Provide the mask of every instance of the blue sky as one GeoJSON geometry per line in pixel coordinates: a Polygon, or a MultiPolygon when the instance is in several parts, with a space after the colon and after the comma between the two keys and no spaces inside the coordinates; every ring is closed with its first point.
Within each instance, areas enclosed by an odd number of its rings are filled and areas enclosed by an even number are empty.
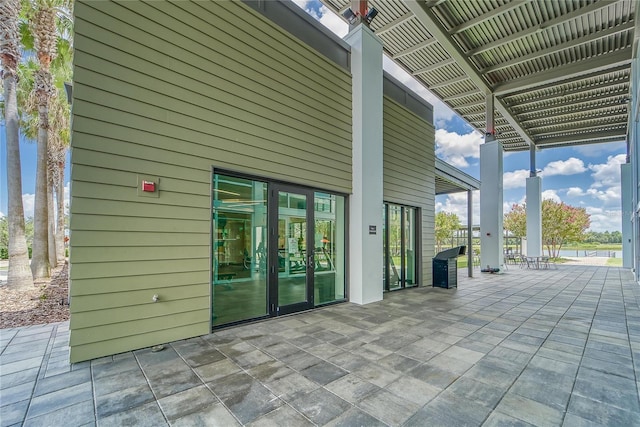
{"type": "MultiPolygon", "coordinates": [[[[35,188],[36,154],[37,148],[35,142],[30,142],[21,136],[20,145],[20,150],[22,177],[23,203],[26,217],[32,217],[35,188]]],[[[3,124],[0,124],[0,215],[5,215],[7,212],[7,186],[6,163],[7,158],[6,145],[6,132],[3,124]]],[[[65,197],[66,203],[68,206],[69,172],[69,160],[67,155],[67,161],[65,173],[65,181],[66,185],[65,192],[65,197]]]]}
{"type": "MultiPolygon", "coordinates": [[[[620,164],[625,162],[626,146],[624,142],[592,145],[570,148],[557,148],[538,151],[536,157],[537,169],[542,170],[543,197],[586,208],[591,217],[591,229],[595,231],[621,231],[620,180],[620,164]]],[[[483,136],[472,128],[432,94],[386,57],[383,64],[386,70],[433,105],[436,130],[436,155],[470,175],[479,178],[479,146],[483,141],[483,136]]],[[[522,203],[525,199],[525,182],[529,169],[529,151],[504,154],[504,211],[507,212],[514,203],[522,203]]],[[[25,216],[32,216],[35,182],[36,145],[22,141],[21,150],[25,216]]],[[[346,35],[348,28],[342,19],[331,12],[317,0],[294,0],[298,5],[340,37],[346,35]]],[[[464,225],[467,216],[466,193],[436,197],[436,209],[456,213],[464,225]]],[[[7,210],[6,169],[6,152],[5,133],[3,128],[1,134],[2,145],[0,152],[0,213],[5,214],[7,210]]],[[[474,195],[474,223],[479,224],[479,195],[474,195]]],[[[69,169],[67,165],[66,182],[69,178],[69,169]]]]}

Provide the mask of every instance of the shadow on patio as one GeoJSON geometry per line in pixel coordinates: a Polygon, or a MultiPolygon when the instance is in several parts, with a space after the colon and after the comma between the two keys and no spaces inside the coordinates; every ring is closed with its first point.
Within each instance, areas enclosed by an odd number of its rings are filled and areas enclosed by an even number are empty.
{"type": "Polygon", "coordinates": [[[343,425],[347,426],[526,425],[640,425],[640,412],[636,374],[640,366],[640,328],[639,289],[628,269],[562,265],[556,270],[522,270],[514,266],[503,275],[486,274],[470,279],[459,273],[458,289],[420,288],[387,294],[381,302],[362,306],[343,304],[309,312],[219,331],[206,336],[167,344],[160,353],[144,349],[69,366],[68,359],[68,323],[0,331],[1,424],[48,425],[239,425],[266,426],[343,425]]]}

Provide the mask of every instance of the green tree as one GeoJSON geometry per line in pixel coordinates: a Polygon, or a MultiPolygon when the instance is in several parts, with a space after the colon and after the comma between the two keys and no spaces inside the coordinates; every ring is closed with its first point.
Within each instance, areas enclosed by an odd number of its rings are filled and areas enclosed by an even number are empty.
{"type": "MultiPolygon", "coordinates": [[[[578,208],[562,203],[558,203],[551,200],[543,200],[542,207],[542,241],[547,250],[550,257],[557,257],[563,245],[569,242],[580,242],[586,239],[588,235],[586,231],[590,225],[590,216],[584,208],[578,208]]],[[[505,214],[503,226],[505,230],[510,231],[514,236],[521,237],[526,236],[526,208],[525,204],[514,204],[510,213],[505,214]]]]}
{"type": "Polygon", "coordinates": [[[441,251],[443,246],[447,240],[451,239],[455,230],[459,229],[460,223],[458,216],[454,213],[449,213],[441,211],[436,214],[435,221],[435,235],[437,248],[437,252],[441,251]]]}
{"type": "Polygon", "coordinates": [[[504,214],[503,224],[503,228],[511,233],[515,237],[526,237],[526,212],[525,205],[514,204],[512,207],[510,212],[504,214]]]}
{"type": "Polygon", "coordinates": [[[7,173],[8,195],[8,216],[7,220],[8,236],[7,246],[9,259],[8,280],[8,285],[20,288],[33,286],[33,281],[29,268],[28,252],[25,238],[24,213],[22,198],[21,166],[19,148],[19,114],[17,104],[17,72],[20,59],[19,15],[21,10],[19,0],[5,0],[0,3],[0,53],[2,64],[2,75],[4,95],[4,115],[7,140],[7,173]]]}
{"type": "Polygon", "coordinates": [[[0,259],[8,259],[8,246],[9,242],[8,231],[8,222],[7,217],[0,217],[0,259]]]}
{"type": "Polygon", "coordinates": [[[584,208],[573,207],[562,202],[558,203],[551,200],[543,200],[542,207],[542,240],[548,251],[549,257],[557,257],[563,245],[569,242],[582,242],[586,236],[586,231],[590,225],[590,216],[584,208]]]}

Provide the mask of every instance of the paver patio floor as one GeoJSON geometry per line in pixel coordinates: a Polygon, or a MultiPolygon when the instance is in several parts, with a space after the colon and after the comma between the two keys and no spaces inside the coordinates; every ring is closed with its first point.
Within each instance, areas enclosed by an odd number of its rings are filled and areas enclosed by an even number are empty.
{"type": "Polygon", "coordinates": [[[550,270],[522,270],[513,266],[503,275],[483,274],[471,279],[460,276],[458,289],[420,288],[385,294],[383,301],[363,306],[345,303],[309,312],[221,330],[203,337],[169,343],[159,352],[144,349],[72,365],[68,361],[68,322],[0,331],[0,425],[8,425],[80,425],[193,426],[209,425],[292,426],[321,425],[338,426],[487,426],[510,425],[565,426],[640,425],[640,408],[637,377],[640,366],[640,289],[629,270],[603,267],[561,266],[550,270]]]}

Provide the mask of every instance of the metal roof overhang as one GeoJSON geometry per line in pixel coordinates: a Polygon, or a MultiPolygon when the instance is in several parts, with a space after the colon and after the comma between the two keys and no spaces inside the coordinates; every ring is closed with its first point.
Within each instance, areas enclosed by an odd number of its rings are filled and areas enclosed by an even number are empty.
{"type": "MultiPolygon", "coordinates": [[[[608,142],[626,141],[630,98],[632,53],[639,34],[637,17],[640,1],[630,0],[581,0],[563,1],[529,0],[368,0],[379,12],[370,27],[383,40],[385,53],[475,128],[486,134],[486,99],[488,94],[495,94],[495,135],[506,151],[608,142]]],[[[321,0],[339,15],[350,6],[350,0],[321,0]]]]}
{"type": "Polygon", "coordinates": [[[469,191],[479,190],[480,186],[480,181],[452,166],[440,159],[436,158],[436,165],[435,191],[436,195],[446,194],[469,191]]]}

